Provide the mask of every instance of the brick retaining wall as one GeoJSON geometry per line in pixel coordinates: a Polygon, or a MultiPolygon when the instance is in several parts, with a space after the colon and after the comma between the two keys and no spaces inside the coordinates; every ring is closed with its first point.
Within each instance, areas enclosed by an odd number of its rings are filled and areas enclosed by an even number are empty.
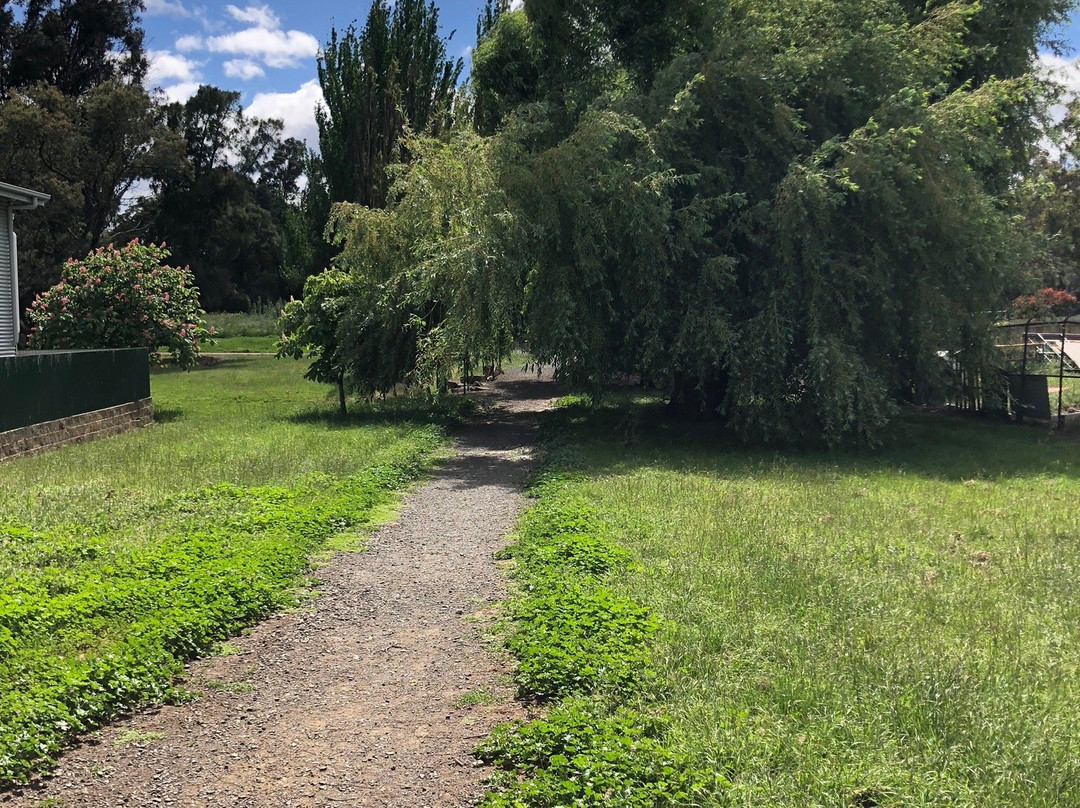
{"type": "Polygon", "coordinates": [[[0,433],[0,461],[34,455],[51,449],[111,436],[135,428],[149,426],[153,421],[153,405],[150,397],[139,401],[41,423],[0,433]]]}

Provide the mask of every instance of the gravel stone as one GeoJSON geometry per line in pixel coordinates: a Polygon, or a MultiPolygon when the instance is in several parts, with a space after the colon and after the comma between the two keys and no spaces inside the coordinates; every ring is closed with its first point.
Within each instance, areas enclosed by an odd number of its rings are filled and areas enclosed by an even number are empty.
{"type": "Polygon", "coordinates": [[[188,704],[150,709],[114,722],[65,753],[53,774],[29,786],[0,793],[0,806],[20,808],[49,804],[75,808],[149,806],[253,808],[367,806],[414,808],[472,805],[481,797],[487,772],[470,752],[496,723],[523,715],[512,697],[509,658],[481,636],[505,595],[503,578],[492,555],[503,546],[524,501],[520,491],[530,468],[538,414],[556,394],[550,380],[512,372],[479,393],[484,409],[457,437],[456,452],[420,487],[405,495],[397,520],[376,530],[365,552],[339,554],[315,572],[317,596],[301,610],[277,615],[230,642],[238,652],[194,662],[185,670],[185,685],[204,694],[188,704]]]}

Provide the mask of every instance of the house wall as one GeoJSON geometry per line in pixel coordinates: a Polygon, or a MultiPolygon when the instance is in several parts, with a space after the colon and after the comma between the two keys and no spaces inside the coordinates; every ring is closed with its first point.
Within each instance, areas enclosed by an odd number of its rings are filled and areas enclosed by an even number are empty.
{"type": "Polygon", "coordinates": [[[149,361],[147,348],[110,350],[22,352],[13,357],[0,357],[0,433],[150,399],[149,361]]]}

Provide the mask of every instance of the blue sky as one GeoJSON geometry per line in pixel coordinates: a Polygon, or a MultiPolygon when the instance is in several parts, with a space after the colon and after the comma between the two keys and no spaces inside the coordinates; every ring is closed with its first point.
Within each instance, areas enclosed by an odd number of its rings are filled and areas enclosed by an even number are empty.
{"type": "MultiPolygon", "coordinates": [[[[200,3],[196,0],[147,0],[143,23],[151,64],[149,82],[173,100],[185,100],[203,83],[239,91],[250,115],[285,119],[287,132],[317,146],[313,111],[321,96],[316,78],[316,52],[329,36],[332,25],[341,30],[354,20],[363,25],[371,0],[317,2],[310,0],[272,0],[268,2],[200,3]]],[[[475,39],[475,24],[484,0],[444,0],[438,3],[444,38],[454,32],[448,49],[451,56],[466,56],[475,39]]]]}
{"type": "MultiPolygon", "coordinates": [[[[244,106],[251,115],[284,119],[287,134],[306,139],[311,146],[318,146],[313,110],[321,97],[316,76],[316,52],[329,35],[332,26],[342,29],[354,20],[364,23],[371,0],[305,0],[238,0],[234,3],[201,3],[196,0],[145,0],[146,10],[143,20],[151,61],[150,82],[173,100],[186,100],[202,82],[241,92],[244,106]]],[[[442,0],[438,3],[444,37],[455,32],[448,48],[452,56],[466,56],[475,39],[475,22],[484,0],[442,0]]],[[[1067,59],[1043,57],[1067,85],[1080,91],[1080,73],[1073,62],[1075,54],[1067,59]]],[[[1080,50],[1080,15],[1064,32],[1065,39],[1080,50]]]]}

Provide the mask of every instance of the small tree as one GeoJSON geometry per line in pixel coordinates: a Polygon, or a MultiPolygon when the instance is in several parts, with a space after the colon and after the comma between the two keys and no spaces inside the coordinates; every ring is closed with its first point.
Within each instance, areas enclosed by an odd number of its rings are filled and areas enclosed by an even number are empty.
{"type": "Polygon", "coordinates": [[[336,385],[339,397],[339,408],[342,415],[347,414],[345,387],[345,371],[339,354],[338,337],[340,320],[347,306],[350,283],[348,274],[335,270],[329,270],[308,278],[304,285],[303,300],[291,300],[282,311],[281,324],[282,333],[276,349],[278,358],[290,357],[296,359],[310,358],[314,360],[305,375],[309,380],[336,385]]]}
{"type": "Polygon", "coordinates": [[[63,268],[61,282],[35,299],[26,314],[33,327],[28,342],[35,349],[72,349],[150,347],[152,360],[161,361],[162,351],[167,352],[182,369],[191,368],[198,360],[200,341],[212,333],[206,329],[193,276],[189,269],[168,266],[164,262],[170,255],[164,245],[144,244],[134,240],[120,249],[111,245],[93,250],[83,261],[69,260],[63,268]]]}

